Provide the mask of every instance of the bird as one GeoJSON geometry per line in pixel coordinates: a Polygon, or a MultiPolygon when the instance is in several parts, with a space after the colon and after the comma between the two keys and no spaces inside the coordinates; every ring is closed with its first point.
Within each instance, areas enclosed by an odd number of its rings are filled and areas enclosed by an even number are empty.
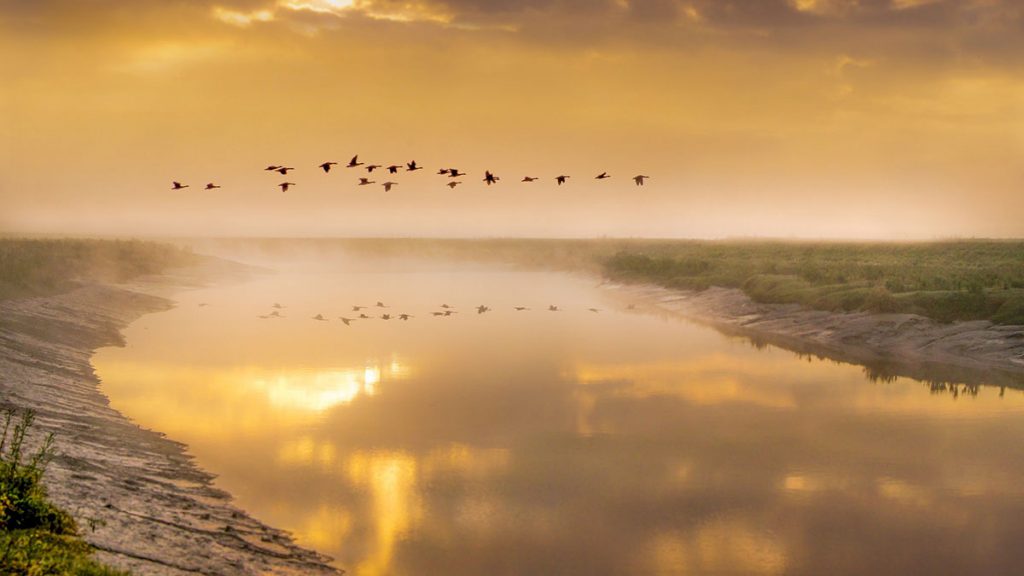
{"type": "Polygon", "coordinates": [[[322,314],[318,314],[315,316],[311,318],[318,321],[328,321],[328,319],[324,317],[323,316],[322,314]]]}
{"type": "Polygon", "coordinates": [[[650,176],[642,175],[638,175],[633,178],[633,179],[636,185],[639,186],[643,186],[644,184],[644,180],[650,178],[650,176]]]}
{"type": "Polygon", "coordinates": [[[368,173],[372,173],[375,169],[383,167],[381,165],[371,164],[365,167],[368,173]]]}
{"type": "Polygon", "coordinates": [[[462,183],[461,181],[451,181],[446,184],[449,188],[454,189],[459,185],[463,184],[462,183]]]}
{"type": "Polygon", "coordinates": [[[496,183],[500,178],[493,174],[489,170],[485,172],[485,176],[483,180],[488,186],[496,183]]]}
{"type": "Polygon", "coordinates": [[[447,175],[450,171],[450,169],[444,168],[440,169],[439,168],[438,175],[447,175]]]}
{"type": "Polygon", "coordinates": [[[365,314],[366,313],[362,313],[359,315],[359,319],[370,319],[371,317],[365,314]]]}
{"type": "Polygon", "coordinates": [[[277,165],[269,165],[263,170],[268,171],[275,171],[279,169],[281,167],[277,165]]]}
{"type": "Polygon", "coordinates": [[[398,316],[399,319],[405,321],[413,317],[412,315],[403,313],[398,316]]]}
{"type": "Polygon", "coordinates": [[[600,309],[594,308],[588,308],[588,310],[594,313],[599,313],[600,311],[600,309]]]}
{"type": "Polygon", "coordinates": [[[466,173],[462,172],[461,171],[460,173],[458,169],[448,169],[449,175],[450,178],[455,178],[466,175],[466,173]]]}
{"type": "Polygon", "coordinates": [[[596,176],[595,179],[605,179],[610,178],[610,175],[606,172],[602,172],[602,173],[596,176]]]}
{"type": "Polygon", "coordinates": [[[447,317],[457,313],[456,311],[452,310],[447,310],[444,312],[444,316],[447,317]]]}
{"type": "Polygon", "coordinates": [[[521,306],[517,306],[513,308],[517,311],[526,311],[530,309],[527,307],[521,306]]]}
{"type": "Polygon", "coordinates": [[[275,310],[268,315],[268,317],[273,318],[283,318],[279,311],[275,310]]]}
{"type": "Polygon", "coordinates": [[[296,185],[295,183],[291,182],[284,182],[278,185],[280,188],[281,186],[282,192],[287,192],[290,186],[292,186],[296,185]]]}
{"type": "Polygon", "coordinates": [[[349,318],[343,317],[339,317],[339,321],[340,320],[347,326],[354,320],[349,318]]]}
{"type": "Polygon", "coordinates": [[[208,303],[204,302],[198,304],[198,307],[204,307],[208,306],[208,303]]]}
{"type": "Polygon", "coordinates": [[[190,186],[186,184],[182,184],[176,181],[172,181],[172,189],[175,190],[180,190],[188,187],[190,186]]]}
{"type": "Polygon", "coordinates": [[[367,307],[365,306],[360,306],[356,305],[351,307],[353,312],[358,312],[367,307]]]}
{"type": "Polygon", "coordinates": [[[482,314],[486,312],[490,311],[490,308],[484,305],[481,305],[476,308],[478,313],[478,314],[482,314]]]}
{"type": "Polygon", "coordinates": [[[559,311],[559,308],[555,305],[549,305],[548,310],[551,311],[559,311]]]}
{"type": "Polygon", "coordinates": [[[431,313],[434,316],[444,316],[445,314],[445,312],[440,312],[436,311],[431,313]]]}
{"type": "Polygon", "coordinates": [[[440,307],[444,309],[449,309],[453,307],[447,304],[442,304],[440,307]]]}
{"type": "Polygon", "coordinates": [[[383,320],[390,320],[391,318],[390,314],[383,314],[380,318],[383,320]]]}
{"type": "Polygon", "coordinates": [[[406,170],[409,171],[414,171],[423,169],[423,167],[422,166],[418,166],[415,160],[412,161],[407,163],[406,166],[406,170]]]}
{"type": "Polygon", "coordinates": [[[385,192],[387,192],[391,190],[392,186],[398,185],[398,183],[397,182],[387,181],[389,182],[385,182],[381,185],[384,187],[385,192]]]}
{"type": "Polygon", "coordinates": [[[390,165],[386,168],[390,174],[396,174],[401,167],[400,165],[390,165]]]}
{"type": "Polygon", "coordinates": [[[276,171],[283,175],[287,175],[288,172],[295,169],[291,167],[279,166],[276,171]]]}
{"type": "Polygon", "coordinates": [[[329,161],[321,164],[319,166],[325,173],[329,173],[330,170],[333,165],[337,165],[339,163],[331,161],[329,161]]]}
{"type": "Polygon", "coordinates": [[[367,178],[365,178],[361,177],[360,179],[359,177],[359,181],[358,185],[362,186],[376,183],[376,181],[372,181],[367,178]]]}
{"type": "Polygon", "coordinates": [[[282,309],[286,307],[278,303],[274,303],[272,306],[272,308],[277,309],[282,309]]]}
{"type": "Polygon", "coordinates": [[[376,307],[385,308],[388,306],[385,306],[383,302],[379,301],[377,302],[376,303],[376,307]]]}
{"type": "Polygon", "coordinates": [[[521,181],[522,182],[527,182],[525,183],[533,182],[539,178],[529,176],[525,176],[521,181]]]}
{"type": "Polygon", "coordinates": [[[351,168],[363,165],[363,163],[359,162],[358,161],[358,155],[354,155],[346,167],[351,168]]]}
{"type": "Polygon", "coordinates": [[[562,175],[556,177],[557,184],[560,186],[563,185],[570,176],[562,175]]]}
{"type": "Polygon", "coordinates": [[[213,183],[207,183],[204,189],[207,190],[218,189],[222,187],[213,183]]]}

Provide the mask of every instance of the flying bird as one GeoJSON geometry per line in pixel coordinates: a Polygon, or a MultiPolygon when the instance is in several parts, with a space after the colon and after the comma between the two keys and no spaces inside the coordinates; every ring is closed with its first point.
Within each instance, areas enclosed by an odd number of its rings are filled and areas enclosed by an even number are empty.
{"type": "Polygon", "coordinates": [[[444,309],[448,309],[452,308],[450,305],[446,304],[442,304],[440,307],[444,309]]]}
{"type": "Polygon", "coordinates": [[[559,308],[555,305],[549,305],[548,310],[551,311],[559,311],[559,308]]]}
{"type": "Polygon", "coordinates": [[[391,318],[390,314],[383,314],[380,318],[383,320],[390,320],[391,318]]]}
{"type": "Polygon", "coordinates": [[[522,306],[517,306],[513,308],[517,311],[525,311],[529,310],[529,308],[522,306]]]}
{"type": "Polygon", "coordinates": [[[367,178],[360,177],[358,185],[363,186],[376,183],[376,181],[372,181],[367,178]]]}
{"type": "Polygon", "coordinates": [[[418,166],[415,160],[412,161],[407,163],[406,166],[406,170],[409,171],[414,171],[423,169],[423,167],[422,166],[418,166]]]}
{"type": "Polygon", "coordinates": [[[383,302],[379,301],[377,302],[376,303],[376,307],[382,308],[386,308],[388,306],[385,306],[383,302]]]}
{"type": "Polygon", "coordinates": [[[560,186],[566,183],[566,180],[571,176],[561,175],[556,177],[557,184],[560,186]]]}
{"type": "Polygon", "coordinates": [[[636,185],[639,186],[644,186],[644,180],[650,178],[650,176],[642,175],[638,175],[633,178],[633,179],[636,185]]]}
{"type": "Polygon", "coordinates": [[[339,163],[331,161],[329,161],[321,164],[319,166],[325,173],[329,173],[330,170],[333,165],[337,165],[339,163]]]}
{"type": "Polygon", "coordinates": [[[323,316],[322,314],[318,314],[315,316],[311,318],[318,321],[328,321],[328,319],[324,317],[323,316]]]}
{"type": "Polygon", "coordinates": [[[357,312],[361,311],[363,309],[367,307],[365,306],[361,306],[355,305],[357,306],[352,306],[352,311],[357,312]]]}
{"type": "Polygon", "coordinates": [[[539,178],[529,176],[525,176],[521,181],[521,182],[525,182],[530,183],[528,182],[533,182],[539,178]]]}
{"type": "Polygon", "coordinates": [[[594,308],[588,308],[588,310],[594,313],[599,313],[600,311],[600,309],[594,308]]]}
{"type": "Polygon", "coordinates": [[[371,164],[367,165],[365,169],[366,169],[368,173],[372,173],[375,169],[383,167],[381,165],[371,164]]]}
{"type": "Polygon", "coordinates": [[[339,317],[339,321],[340,320],[347,326],[354,320],[349,318],[343,317],[339,317]]]}
{"type": "Polygon", "coordinates": [[[358,155],[354,155],[346,167],[351,168],[363,165],[363,163],[359,162],[358,161],[358,155]]]}
{"type": "Polygon", "coordinates": [[[413,317],[412,315],[406,314],[402,313],[404,314],[400,314],[398,318],[401,320],[405,321],[413,317]]]}
{"type": "Polygon", "coordinates": [[[449,188],[454,189],[459,185],[463,184],[462,183],[461,181],[451,181],[446,184],[449,188]]]}
{"type": "Polygon", "coordinates": [[[284,306],[283,306],[278,303],[274,303],[272,306],[272,308],[277,309],[282,309],[286,307],[284,306]]]}
{"type": "Polygon", "coordinates": [[[176,181],[172,181],[172,190],[180,190],[188,187],[190,186],[186,184],[184,185],[176,181]]]}
{"type": "Polygon", "coordinates": [[[292,186],[297,185],[293,182],[284,182],[278,185],[282,190],[283,193],[288,191],[289,187],[292,186]]]}
{"type": "Polygon", "coordinates": [[[481,305],[476,308],[478,313],[478,314],[482,314],[491,310],[490,308],[484,305],[481,305]]]}
{"type": "Polygon", "coordinates": [[[602,173],[596,176],[595,179],[605,179],[610,178],[610,175],[606,172],[602,172],[602,173]]]}
{"type": "Polygon", "coordinates": [[[444,316],[445,314],[445,312],[440,312],[436,311],[431,313],[434,316],[444,316]]]}
{"type": "Polygon", "coordinates": [[[493,174],[489,170],[485,172],[485,176],[483,180],[489,186],[496,183],[500,178],[493,174]]]}
{"type": "Polygon", "coordinates": [[[438,175],[447,175],[450,171],[450,169],[445,168],[438,170],[438,175]]]}
{"type": "Polygon", "coordinates": [[[359,315],[359,319],[370,319],[371,317],[365,314],[366,313],[362,313],[359,315]]]}
{"type": "Polygon", "coordinates": [[[279,169],[281,167],[277,165],[269,165],[263,170],[268,171],[275,171],[279,169]]]}
{"type": "Polygon", "coordinates": [[[204,189],[207,190],[218,189],[222,187],[213,183],[207,183],[204,189]]]}
{"type": "Polygon", "coordinates": [[[281,166],[276,169],[276,171],[283,175],[287,175],[288,172],[295,169],[293,167],[289,167],[281,166]]]}
{"type": "Polygon", "coordinates": [[[456,311],[451,310],[447,310],[444,312],[444,316],[447,317],[457,313],[456,311]]]}
{"type": "Polygon", "coordinates": [[[390,174],[394,174],[398,173],[398,172],[401,167],[400,165],[391,165],[387,167],[387,169],[390,174]]]}
{"type": "Polygon", "coordinates": [[[458,169],[450,169],[448,170],[449,174],[449,178],[455,178],[459,177],[464,176],[467,174],[463,172],[461,172],[460,173],[458,169]]]}
{"type": "Polygon", "coordinates": [[[387,192],[391,190],[392,186],[398,185],[398,183],[397,182],[387,181],[389,182],[385,182],[381,185],[384,187],[385,192],[387,192]]]}

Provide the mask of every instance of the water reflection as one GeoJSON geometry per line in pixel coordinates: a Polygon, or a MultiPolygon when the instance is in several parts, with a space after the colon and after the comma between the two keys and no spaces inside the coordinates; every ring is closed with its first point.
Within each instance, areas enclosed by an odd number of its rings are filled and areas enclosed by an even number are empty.
{"type": "Polygon", "coordinates": [[[302,542],[330,554],[352,574],[809,574],[1006,573],[1024,561],[1015,544],[1024,533],[1024,394],[987,388],[934,395],[920,383],[899,378],[871,383],[858,366],[803,359],[776,349],[757,349],[697,326],[619,310],[587,281],[562,275],[486,270],[419,271],[412,273],[285,274],[253,283],[191,292],[174,311],[145,318],[128,330],[128,348],[102,350],[95,364],[114,405],[139,421],[190,445],[201,465],[220,475],[218,482],[261,519],[292,530],[302,542]],[[382,298],[417,317],[407,323],[368,322],[350,327],[307,320],[310,315],[382,298]],[[433,321],[424,311],[448,301],[464,309],[485,302],[495,311],[433,321]],[[262,324],[252,313],[277,300],[289,302],[290,318],[262,324]],[[562,303],[562,313],[525,315],[510,308],[521,303],[542,310],[550,302],[562,303]]]}

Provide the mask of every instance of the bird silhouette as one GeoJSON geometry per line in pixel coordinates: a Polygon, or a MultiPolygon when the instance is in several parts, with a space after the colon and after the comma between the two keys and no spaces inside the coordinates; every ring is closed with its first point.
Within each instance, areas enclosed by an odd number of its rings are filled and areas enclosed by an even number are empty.
{"type": "Polygon", "coordinates": [[[595,179],[605,179],[610,178],[610,175],[606,172],[602,172],[602,173],[596,176],[595,179]]]}
{"type": "Polygon", "coordinates": [[[588,310],[594,313],[599,313],[600,311],[600,309],[594,308],[588,308],[588,310]]]}
{"type": "Polygon", "coordinates": [[[383,314],[380,318],[383,320],[390,320],[391,318],[390,314],[383,314]]]}
{"type": "Polygon", "coordinates": [[[283,193],[288,191],[289,187],[292,186],[297,185],[293,182],[283,182],[278,185],[282,190],[283,193]]]}
{"type": "Polygon", "coordinates": [[[439,168],[438,175],[447,175],[450,171],[450,169],[444,168],[440,169],[439,168]]]}
{"type": "Polygon", "coordinates": [[[279,169],[281,167],[277,165],[269,165],[263,170],[268,171],[275,171],[279,169]]]}
{"type": "Polygon", "coordinates": [[[529,310],[529,308],[522,306],[517,306],[513,308],[517,311],[525,311],[529,310]]]}
{"type": "Polygon", "coordinates": [[[272,306],[272,308],[277,309],[282,309],[286,307],[284,306],[283,306],[278,303],[274,303],[272,306]]]}
{"type": "Polygon", "coordinates": [[[436,311],[431,313],[434,316],[444,316],[445,314],[445,312],[440,312],[436,311]]]}
{"type": "Polygon", "coordinates": [[[423,169],[423,167],[417,165],[417,164],[415,160],[412,161],[407,163],[406,166],[406,170],[409,171],[414,171],[423,169]]]}
{"type": "Polygon", "coordinates": [[[454,189],[459,185],[463,184],[462,183],[461,181],[451,181],[446,184],[449,188],[454,189]]]}
{"type": "Polygon", "coordinates": [[[354,155],[346,167],[351,168],[363,165],[363,163],[358,161],[358,155],[354,155]]]}
{"type": "Polygon", "coordinates": [[[398,316],[399,319],[405,321],[413,317],[412,315],[403,313],[398,316]]]}
{"type": "Polygon", "coordinates": [[[366,313],[362,313],[359,315],[359,319],[370,319],[371,317],[365,314],[366,313]]]}
{"type": "Polygon", "coordinates": [[[207,190],[218,189],[222,187],[213,183],[207,183],[204,189],[207,190]]]}
{"type": "Polygon", "coordinates": [[[323,316],[322,314],[318,314],[315,316],[311,318],[318,321],[328,321],[328,319],[324,317],[323,316]]]}
{"type": "Polygon", "coordinates": [[[281,166],[282,167],[278,167],[276,171],[283,175],[287,175],[288,172],[295,169],[293,167],[289,167],[281,166]]]}
{"type": "Polygon", "coordinates": [[[555,305],[549,305],[548,310],[551,311],[559,311],[559,308],[555,305]]]}
{"type": "Polygon", "coordinates": [[[461,172],[460,173],[458,169],[449,169],[448,171],[450,179],[451,178],[455,178],[463,176],[467,175],[466,174],[465,172],[461,172]]]}
{"type": "Polygon", "coordinates": [[[440,307],[444,309],[449,309],[453,307],[447,304],[442,304],[440,307]]]}
{"type": "Polygon", "coordinates": [[[529,176],[525,176],[521,181],[522,182],[527,182],[527,183],[536,181],[539,178],[529,176]]]}
{"type": "Polygon", "coordinates": [[[560,186],[566,183],[566,180],[571,176],[561,175],[556,177],[557,184],[560,186]]]}
{"type": "Polygon", "coordinates": [[[391,190],[392,186],[398,185],[398,183],[397,182],[387,181],[389,182],[385,182],[381,185],[384,187],[385,192],[387,192],[391,190]]]}
{"type": "Polygon", "coordinates": [[[377,301],[375,306],[381,308],[387,308],[387,306],[385,306],[383,302],[379,301],[377,301]]]}
{"type": "Polygon", "coordinates": [[[452,310],[447,310],[444,312],[444,316],[447,317],[457,313],[456,311],[452,310]]]}
{"type": "Polygon", "coordinates": [[[343,317],[339,317],[339,321],[340,320],[347,326],[354,320],[349,318],[343,317]]]}
{"type": "Polygon", "coordinates": [[[361,311],[361,310],[366,308],[366,306],[362,306],[354,305],[356,306],[352,306],[352,311],[357,312],[361,311]]]}
{"type": "Polygon", "coordinates": [[[476,308],[478,314],[482,314],[486,312],[490,311],[490,308],[484,305],[481,305],[476,308]]]}
{"type": "Polygon", "coordinates": [[[374,170],[382,167],[381,165],[371,164],[365,167],[368,173],[372,173],[374,170]]]}
{"type": "Polygon", "coordinates": [[[363,186],[376,183],[376,181],[372,181],[367,178],[360,177],[358,185],[363,186]]]}
{"type": "Polygon", "coordinates": [[[172,183],[172,190],[179,190],[190,187],[186,184],[181,184],[180,182],[174,181],[172,183]]]}
{"type": "Polygon", "coordinates": [[[321,164],[319,166],[325,173],[329,173],[330,170],[333,165],[337,165],[339,163],[331,161],[329,161],[321,164]]]}
{"type": "Polygon", "coordinates": [[[643,186],[644,184],[644,180],[650,178],[650,176],[642,175],[638,175],[633,178],[633,179],[636,185],[639,186],[643,186]]]}
{"type": "Polygon", "coordinates": [[[387,169],[390,174],[397,174],[399,170],[402,167],[399,165],[391,165],[387,167],[387,169]]]}
{"type": "Polygon", "coordinates": [[[489,186],[496,183],[501,179],[489,171],[489,170],[485,172],[485,176],[483,180],[489,186]]]}

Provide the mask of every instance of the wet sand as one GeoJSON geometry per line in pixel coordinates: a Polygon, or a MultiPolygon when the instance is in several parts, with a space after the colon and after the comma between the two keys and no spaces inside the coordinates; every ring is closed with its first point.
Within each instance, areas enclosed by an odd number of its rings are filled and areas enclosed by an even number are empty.
{"type": "Polygon", "coordinates": [[[209,259],[204,266],[145,279],[121,286],[90,285],[59,295],[0,302],[0,402],[4,407],[31,408],[38,414],[32,437],[55,432],[57,455],[47,470],[45,481],[53,501],[73,514],[85,539],[97,549],[98,560],[142,574],[176,575],[193,574],[224,575],[262,574],[293,575],[338,574],[320,554],[298,547],[287,533],[265,525],[232,505],[230,495],[213,487],[213,476],[197,468],[184,446],[156,432],[140,428],[111,407],[89,362],[96,348],[124,344],[119,330],[144,314],[166,310],[174,305],[166,296],[217,277],[221,281],[244,274],[239,267],[209,259]]]}
{"type": "Polygon", "coordinates": [[[941,323],[914,314],[846,313],[812,310],[799,305],[762,304],[755,302],[740,290],[716,287],[700,292],[675,290],[653,285],[604,284],[625,302],[634,303],[639,311],[681,316],[713,327],[724,333],[749,339],[758,345],[769,344],[796,352],[863,366],[870,377],[880,379],[908,377],[941,386],[946,384],[991,385],[1024,388],[1024,326],[1004,326],[985,321],[941,323]]]}

